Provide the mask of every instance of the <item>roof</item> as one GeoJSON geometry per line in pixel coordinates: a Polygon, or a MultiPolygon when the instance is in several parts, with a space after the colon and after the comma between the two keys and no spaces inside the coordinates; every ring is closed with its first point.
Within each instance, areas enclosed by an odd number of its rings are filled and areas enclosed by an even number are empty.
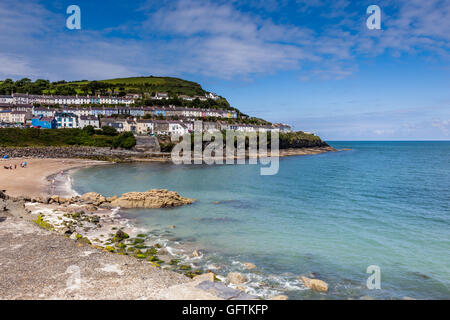
{"type": "Polygon", "coordinates": [[[72,113],[62,112],[57,112],[56,114],[55,112],[55,117],[77,117],[76,115],[72,113]]]}
{"type": "Polygon", "coordinates": [[[92,116],[93,115],[89,116],[80,116],[80,120],[98,120],[96,121],[100,120],[95,116],[92,116]]]}

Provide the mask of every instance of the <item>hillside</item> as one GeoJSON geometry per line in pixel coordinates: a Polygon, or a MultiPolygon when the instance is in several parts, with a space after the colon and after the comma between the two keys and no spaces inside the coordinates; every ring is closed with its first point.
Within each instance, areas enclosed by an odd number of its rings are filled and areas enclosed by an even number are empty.
{"type": "Polygon", "coordinates": [[[194,82],[172,77],[158,77],[151,76],[147,77],[142,77],[120,78],[106,80],[90,81],[80,81],[65,83],[58,83],[57,86],[67,86],[72,87],[82,94],[85,88],[90,87],[97,82],[104,84],[106,89],[110,92],[114,91],[118,92],[135,93],[148,93],[150,94],[158,92],[167,92],[172,95],[191,95],[189,96],[199,95],[204,96],[206,92],[201,86],[200,84],[194,82]]]}
{"type": "Polygon", "coordinates": [[[124,95],[128,93],[148,94],[151,95],[157,92],[167,92],[172,95],[186,95],[193,96],[197,95],[204,96],[206,92],[198,83],[177,78],[169,77],[156,77],[150,76],[148,77],[140,77],[122,78],[90,81],[86,80],[69,82],[62,80],[63,81],[52,82],[43,79],[39,79],[34,82],[27,78],[15,81],[8,79],[0,81],[0,94],[22,93],[68,95],[79,94],[83,95],[92,94],[112,94],[124,95]]]}

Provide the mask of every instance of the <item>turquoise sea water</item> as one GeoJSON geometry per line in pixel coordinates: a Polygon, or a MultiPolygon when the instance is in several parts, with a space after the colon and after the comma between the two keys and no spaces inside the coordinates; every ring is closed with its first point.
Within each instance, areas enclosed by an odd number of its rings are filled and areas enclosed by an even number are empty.
{"type": "Polygon", "coordinates": [[[205,251],[204,259],[194,262],[202,267],[215,263],[224,266],[218,273],[225,275],[231,270],[246,273],[251,280],[249,284],[250,292],[266,296],[277,293],[283,293],[294,299],[357,299],[364,296],[387,299],[409,297],[421,299],[450,298],[450,142],[330,142],[333,147],[353,150],[312,156],[291,157],[280,159],[280,172],[274,176],[259,176],[259,166],[252,165],[194,166],[178,166],[170,164],[128,164],[81,169],[73,173],[73,188],[80,193],[95,191],[109,196],[132,191],[143,191],[154,188],[165,188],[199,200],[193,205],[174,209],[154,210],[130,210],[123,213],[137,224],[155,232],[165,232],[172,237],[171,241],[186,241],[205,251]],[[298,276],[312,273],[329,284],[330,290],[326,295],[305,291],[298,276]],[[366,286],[367,275],[366,270],[369,265],[378,265],[381,270],[381,290],[368,290],[366,286]],[[244,271],[240,262],[251,262],[258,266],[256,272],[244,271]],[[175,225],[177,229],[166,231],[169,225],[175,225]]]}

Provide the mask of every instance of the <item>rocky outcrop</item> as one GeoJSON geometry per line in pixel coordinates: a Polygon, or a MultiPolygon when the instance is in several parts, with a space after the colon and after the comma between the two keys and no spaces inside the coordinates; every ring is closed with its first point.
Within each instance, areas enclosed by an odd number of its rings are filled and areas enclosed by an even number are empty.
{"type": "Polygon", "coordinates": [[[106,202],[107,201],[105,197],[97,193],[93,192],[89,192],[81,196],[81,199],[82,201],[91,203],[94,205],[100,205],[106,202]]]}
{"type": "Polygon", "coordinates": [[[308,288],[314,291],[321,292],[327,292],[328,290],[328,284],[325,282],[321,280],[317,279],[313,279],[302,276],[301,279],[304,285],[308,288]]]}
{"type": "Polygon", "coordinates": [[[243,275],[237,272],[230,272],[227,277],[227,281],[232,284],[238,285],[241,284],[248,282],[248,279],[243,275]]]}
{"type": "Polygon", "coordinates": [[[252,270],[256,268],[256,265],[252,263],[248,262],[244,262],[246,263],[243,263],[243,266],[248,270],[252,270]]]}
{"type": "MultiPolygon", "coordinates": [[[[191,204],[196,200],[183,197],[176,192],[172,191],[155,189],[144,192],[132,192],[126,193],[119,197],[115,196],[107,198],[100,194],[95,192],[91,192],[78,196],[70,198],[63,198],[56,195],[50,197],[30,199],[25,201],[29,201],[47,204],[64,204],[62,205],[79,204],[84,205],[85,209],[89,211],[95,211],[100,207],[108,208],[113,207],[130,208],[167,208],[176,207],[188,204],[191,204]]],[[[0,198],[2,197],[3,193],[0,193],[0,198]]]]}
{"type": "Polygon", "coordinates": [[[165,190],[159,190],[155,189],[144,192],[132,192],[126,193],[111,202],[111,206],[115,206],[123,208],[165,208],[176,207],[189,204],[191,204],[196,200],[187,198],[180,196],[177,192],[165,190]]]}

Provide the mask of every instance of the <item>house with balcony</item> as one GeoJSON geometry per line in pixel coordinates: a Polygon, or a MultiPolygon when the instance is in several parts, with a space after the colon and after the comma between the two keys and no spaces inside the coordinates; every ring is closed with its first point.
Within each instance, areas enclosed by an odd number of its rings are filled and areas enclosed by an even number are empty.
{"type": "Polygon", "coordinates": [[[72,113],[62,112],[58,112],[56,113],[55,114],[55,118],[57,121],[57,128],[78,128],[79,126],[79,120],[78,116],[72,113]]]}

